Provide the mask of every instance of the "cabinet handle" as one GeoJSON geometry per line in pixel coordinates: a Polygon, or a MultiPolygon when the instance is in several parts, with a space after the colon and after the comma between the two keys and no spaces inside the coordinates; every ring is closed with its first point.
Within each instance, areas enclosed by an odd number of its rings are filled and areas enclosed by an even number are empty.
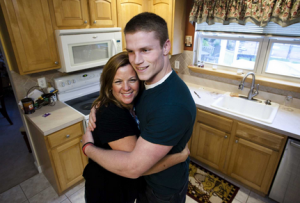
{"type": "Polygon", "coordinates": [[[69,133],[67,136],[66,134],[66,138],[69,138],[70,137],[69,133]]]}
{"type": "Polygon", "coordinates": [[[237,140],[234,142],[238,143],[240,141],[237,140]]]}
{"type": "Polygon", "coordinates": [[[58,65],[58,61],[55,61],[55,64],[58,65]]]}
{"type": "Polygon", "coordinates": [[[96,24],[97,21],[96,20],[92,23],[96,24]]]}
{"type": "Polygon", "coordinates": [[[82,140],[79,141],[82,143],[82,140]]]}
{"type": "Polygon", "coordinates": [[[87,24],[87,20],[86,21],[85,19],[84,24],[87,24]]]}
{"type": "Polygon", "coordinates": [[[227,139],[228,137],[226,134],[224,138],[227,139]]]}

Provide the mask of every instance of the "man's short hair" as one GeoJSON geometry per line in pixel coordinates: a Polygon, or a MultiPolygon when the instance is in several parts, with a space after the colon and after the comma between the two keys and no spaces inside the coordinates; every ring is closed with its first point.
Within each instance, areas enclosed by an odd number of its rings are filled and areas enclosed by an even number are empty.
{"type": "Polygon", "coordinates": [[[155,38],[159,40],[162,48],[167,39],[169,39],[168,32],[167,24],[165,20],[159,16],[153,13],[147,12],[143,12],[133,17],[126,25],[124,30],[124,34],[130,34],[135,33],[139,31],[151,32],[154,31],[155,33],[155,38]]]}

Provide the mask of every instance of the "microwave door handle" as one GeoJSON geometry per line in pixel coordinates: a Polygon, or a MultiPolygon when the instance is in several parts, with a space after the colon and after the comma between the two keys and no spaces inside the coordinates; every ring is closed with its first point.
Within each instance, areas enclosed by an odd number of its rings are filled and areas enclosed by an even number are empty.
{"type": "Polygon", "coordinates": [[[115,39],[112,39],[113,44],[112,55],[113,57],[113,55],[117,54],[117,44],[115,39]]]}

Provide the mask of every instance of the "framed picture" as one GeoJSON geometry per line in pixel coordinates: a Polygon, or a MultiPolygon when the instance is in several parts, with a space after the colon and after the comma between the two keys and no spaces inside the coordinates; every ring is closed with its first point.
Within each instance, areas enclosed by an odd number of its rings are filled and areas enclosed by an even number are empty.
{"type": "Polygon", "coordinates": [[[192,36],[186,36],[185,39],[185,46],[190,47],[192,47],[192,36]]]}

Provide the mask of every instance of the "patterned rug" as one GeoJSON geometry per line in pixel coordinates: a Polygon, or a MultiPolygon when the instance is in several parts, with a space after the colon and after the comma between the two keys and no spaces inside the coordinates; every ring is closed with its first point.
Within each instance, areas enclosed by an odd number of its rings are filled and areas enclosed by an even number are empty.
{"type": "Polygon", "coordinates": [[[231,203],[240,188],[236,186],[227,181],[204,168],[191,161],[190,160],[189,171],[189,182],[187,194],[196,201],[200,203],[231,203]]]}

